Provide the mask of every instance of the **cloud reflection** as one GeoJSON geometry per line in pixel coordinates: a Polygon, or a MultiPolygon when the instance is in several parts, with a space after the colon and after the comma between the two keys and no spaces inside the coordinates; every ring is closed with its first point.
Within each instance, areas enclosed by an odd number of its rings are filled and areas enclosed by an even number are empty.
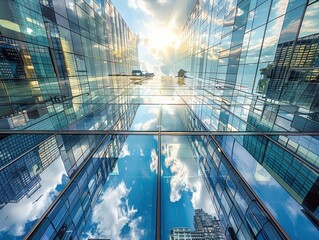
{"type": "Polygon", "coordinates": [[[155,128],[157,124],[157,118],[154,118],[149,120],[144,123],[140,122],[136,124],[133,126],[133,130],[143,130],[145,131],[150,130],[155,128]]]}
{"type": "Polygon", "coordinates": [[[193,158],[183,158],[182,162],[180,155],[184,153],[185,156],[185,148],[181,148],[181,144],[170,144],[163,152],[166,156],[164,163],[165,167],[170,169],[172,176],[170,180],[170,201],[175,202],[179,201],[182,197],[182,192],[191,192],[192,194],[191,202],[194,209],[202,208],[206,212],[212,215],[216,215],[215,209],[213,208],[212,201],[205,186],[201,175],[198,175],[198,171],[197,167],[194,167],[195,159],[193,158]]]}
{"type": "Polygon", "coordinates": [[[119,158],[123,158],[127,156],[130,156],[130,152],[127,144],[125,143],[120,153],[119,158]]]}
{"type": "Polygon", "coordinates": [[[153,173],[155,171],[157,174],[157,167],[158,157],[155,149],[153,148],[151,151],[151,158],[150,169],[153,173]]]}
{"type": "Polygon", "coordinates": [[[100,198],[100,202],[95,206],[92,217],[92,223],[96,224],[96,228],[95,232],[88,232],[89,237],[100,237],[100,236],[108,238],[115,240],[120,239],[141,239],[145,233],[145,231],[139,227],[142,221],[142,217],[136,217],[137,210],[134,206],[130,206],[128,202],[128,196],[131,190],[132,189],[127,188],[123,181],[115,187],[110,187],[105,190],[102,194],[100,198]],[[128,226],[129,228],[129,233],[124,236],[120,236],[123,229],[128,226]]]}
{"type": "Polygon", "coordinates": [[[8,232],[16,237],[20,237],[26,233],[26,224],[30,222],[34,221],[41,217],[44,212],[53,201],[58,194],[58,192],[56,189],[62,182],[63,175],[66,175],[65,169],[62,160],[58,159],[51,164],[48,168],[43,171],[40,175],[42,179],[40,183],[42,187],[36,191],[29,199],[26,196],[16,203],[10,203],[5,206],[0,212],[0,232],[8,232]],[[34,200],[39,199],[36,201],[34,200]]]}

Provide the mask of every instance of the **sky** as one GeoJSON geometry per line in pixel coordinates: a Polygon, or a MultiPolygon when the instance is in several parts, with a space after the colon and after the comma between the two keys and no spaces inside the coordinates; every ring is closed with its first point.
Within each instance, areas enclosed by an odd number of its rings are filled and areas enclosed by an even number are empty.
{"type": "Polygon", "coordinates": [[[42,215],[54,200],[62,189],[63,189],[69,180],[66,174],[65,168],[62,159],[60,158],[56,160],[40,174],[41,186],[36,192],[29,197],[26,194],[20,201],[9,203],[0,211],[0,239],[20,239],[31,229],[33,225],[42,215]]]}
{"type": "MultiPolygon", "coordinates": [[[[183,136],[162,136],[161,157],[159,157],[158,146],[158,137],[150,135],[128,136],[121,152],[115,169],[107,181],[96,205],[89,223],[82,238],[109,238],[114,240],[121,239],[155,239],[156,219],[157,165],[161,160],[161,210],[162,219],[161,226],[163,239],[167,239],[170,231],[173,227],[187,227],[194,229],[193,223],[194,209],[201,208],[209,214],[216,215],[212,204],[198,167],[198,163],[194,157],[187,137],[183,136]]],[[[149,131],[158,128],[159,106],[141,106],[137,113],[131,129],[149,131]]],[[[171,124],[179,120],[179,115],[174,106],[166,106],[163,111],[170,115],[171,124]]],[[[164,125],[168,130],[173,128],[168,123],[164,125]]]]}
{"type": "MultiPolygon", "coordinates": [[[[175,136],[161,135],[161,156],[158,150],[158,137],[150,135],[129,135],[119,155],[116,168],[109,177],[102,190],[82,237],[83,239],[94,238],[109,238],[113,240],[126,239],[132,240],[143,239],[155,239],[156,220],[157,168],[159,161],[161,165],[161,227],[163,240],[167,238],[172,227],[187,227],[194,230],[193,222],[194,210],[200,208],[212,216],[217,216],[204,183],[202,173],[199,167],[201,163],[199,155],[194,156],[190,143],[198,148],[201,153],[207,145],[198,137],[175,136]]],[[[228,156],[232,155],[233,163],[258,196],[292,239],[301,239],[305,236],[310,239],[318,239],[318,230],[303,213],[302,208],[276,180],[237,142],[231,137],[226,137],[222,146],[228,156]],[[233,146],[233,153],[228,146],[233,146]]],[[[66,176],[65,166],[60,157],[40,174],[41,186],[30,198],[25,197],[17,203],[9,203],[0,211],[0,239],[21,239],[30,229],[34,223],[43,213],[53,201],[69,180],[66,176]]],[[[179,110],[182,106],[168,105],[140,105],[130,130],[155,131],[161,121],[161,128],[169,131],[176,128],[175,123],[180,125],[179,131],[186,130],[180,119],[179,110]],[[164,121],[168,118],[172,121],[164,121]]],[[[241,194],[236,193],[235,198],[240,207],[244,209],[247,204],[241,194]]],[[[226,182],[231,190],[236,191],[228,177],[226,182]]]]}
{"type": "Polygon", "coordinates": [[[163,74],[167,75],[172,74],[177,74],[171,72],[171,68],[173,61],[173,53],[176,45],[178,45],[179,33],[183,28],[197,0],[112,0],[113,3],[120,14],[133,32],[139,35],[140,40],[139,45],[139,56],[141,69],[158,74],[163,74]]]}

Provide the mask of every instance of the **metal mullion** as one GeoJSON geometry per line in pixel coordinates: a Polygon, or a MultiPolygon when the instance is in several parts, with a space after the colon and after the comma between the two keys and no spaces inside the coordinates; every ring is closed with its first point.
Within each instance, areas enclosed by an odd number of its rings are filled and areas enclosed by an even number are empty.
{"type": "Polygon", "coordinates": [[[162,110],[162,106],[160,103],[159,119],[158,124],[159,122],[158,131],[158,153],[157,172],[157,193],[156,212],[156,240],[161,240],[161,124],[162,110]]]}
{"type": "MultiPolygon", "coordinates": [[[[210,136],[215,146],[217,146],[221,151],[221,153],[225,158],[232,168],[247,187],[260,205],[267,215],[275,225],[278,229],[284,236],[287,240],[288,239],[290,238],[288,236],[284,230],[277,221],[264,204],[258,196],[250,186],[244,178],[239,172],[239,171],[234,165],[230,158],[225,154],[223,149],[220,146],[214,137],[210,136]]],[[[195,117],[200,123],[201,125],[205,127],[205,125],[198,116],[194,113],[193,113],[195,117]]]]}
{"type": "MultiPolygon", "coordinates": [[[[260,132],[256,127],[244,120],[239,116],[236,114],[232,112],[227,108],[222,105],[220,105],[222,110],[223,109],[226,111],[231,115],[236,117],[246,124],[246,125],[251,127],[256,130],[255,133],[260,133],[255,135],[263,135],[261,136],[263,136],[270,141],[274,143],[274,144],[290,154],[297,159],[303,164],[307,166],[309,168],[319,174],[319,170],[301,157],[286,147],[281,145],[281,144],[271,138],[271,136],[276,136],[280,135],[289,136],[306,136],[304,135],[318,136],[319,132],[312,132],[309,134],[305,134],[305,132],[285,132],[278,134],[280,132],[269,132],[263,133],[265,132],[260,132]],[[274,134],[269,134],[269,133],[273,133],[274,134]]],[[[192,112],[198,121],[206,128],[205,125],[193,111],[188,107],[190,111],[191,112],[192,112]]],[[[239,132],[230,132],[232,133],[228,135],[239,135],[241,134],[235,134],[239,132]]],[[[227,135],[225,134],[215,134],[216,135],[227,135]]],[[[251,136],[255,134],[250,133],[249,136],[251,136]]],[[[184,104],[187,104],[185,100],[181,99],[186,103],[184,104]]],[[[241,135],[246,135],[247,134],[243,134],[241,135]]],[[[211,134],[211,135],[215,135],[213,134],[211,134]]]]}
{"type": "MultiPolygon", "coordinates": [[[[60,134],[60,131],[64,131],[65,130],[61,130],[53,131],[50,130],[46,133],[36,133],[34,132],[41,131],[48,131],[46,130],[22,130],[21,133],[19,129],[18,132],[19,135],[24,134],[44,135],[52,135],[50,136],[33,147],[5,165],[6,166],[1,167],[0,170],[1,171],[20,159],[38,147],[42,144],[49,140],[51,137],[55,137],[57,135],[77,135],[71,132],[68,134],[60,134]],[[28,133],[26,133],[24,132],[27,131],[32,131],[28,133]]],[[[72,125],[78,122],[90,114],[98,110],[107,105],[107,103],[106,103],[94,110],[85,115],[78,119],[74,122],[63,128],[63,129],[67,128],[72,125]]],[[[45,119],[46,120],[53,116],[51,116],[45,119]]],[[[2,132],[0,129],[0,134],[2,134],[2,132]]],[[[87,134],[80,134],[83,135],[89,135],[87,134]]],[[[57,113],[53,114],[55,115],[59,114],[57,113]]],[[[37,123],[33,124],[30,126],[37,124],[37,123]]],[[[102,135],[100,134],[95,134],[98,135],[102,135]]]]}
{"type": "MultiPolygon", "coordinates": [[[[263,136],[267,139],[272,142],[277,146],[290,154],[303,164],[305,165],[317,173],[319,173],[319,169],[315,167],[301,157],[297,154],[292,151],[278,142],[271,138],[271,136],[274,136],[275,134],[272,135],[268,134],[260,134],[263,136]]],[[[259,132],[258,128],[257,128],[245,120],[244,120],[239,116],[237,114],[233,113],[228,109],[224,107],[221,104],[221,108],[225,110],[230,114],[240,119],[240,121],[244,122],[246,124],[256,130],[256,132],[262,133],[260,132],[259,132]]],[[[300,136],[302,135],[301,132],[297,132],[299,133],[295,136],[300,136]]],[[[282,135],[287,136],[290,134],[279,134],[282,135]]],[[[316,134],[311,134],[314,136],[319,133],[318,131],[316,134]]],[[[196,116],[199,121],[203,124],[199,119],[197,116],[196,116]]],[[[286,133],[290,133],[292,132],[288,132],[286,133]]],[[[203,126],[205,126],[204,124],[203,126]]]]}
{"type": "Polygon", "coordinates": [[[220,150],[220,152],[230,165],[238,177],[242,180],[244,184],[257,201],[270,219],[272,223],[276,224],[275,225],[278,229],[284,235],[285,239],[289,239],[288,235],[271,213],[260,198],[258,196],[252,188],[245,179],[240,173],[239,171],[234,165],[231,159],[226,155],[224,151],[218,143],[215,138],[211,137],[212,140],[215,146],[217,146],[220,150]]]}
{"type": "MultiPolygon", "coordinates": [[[[123,135],[158,135],[158,131],[142,131],[124,130],[126,131],[118,130],[56,130],[58,131],[52,130],[0,130],[0,135],[19,135],[32,134],[37,135],[46,134],[51,135],[55,134],[62,135],[102,135],[106,134],[123,135]]],[[[210,135],[214,136],[218,135],[225,136],[261,136],[259,135],[268,136],[319,136],[319,132],[296,132],[274,131],[229,131],[189,131],[191,132],[185,131],[161,131],[161,135],[191,136],[204,135],[210,135]]]]}

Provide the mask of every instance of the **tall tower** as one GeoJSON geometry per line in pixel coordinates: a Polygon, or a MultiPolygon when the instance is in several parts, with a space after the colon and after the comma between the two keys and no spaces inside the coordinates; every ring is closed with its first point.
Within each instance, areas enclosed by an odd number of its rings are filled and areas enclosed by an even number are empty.
{"type": "Polygon", "coordinates": [[[193,221],[195,230],[190,230],[190,228],[184,227],[177,227],[172,229],[170,233],[169,238],[171,240],[185,240],[189,239],[204,240],[226,240],[226,238],[224,234],[224,231],[221,225],[220,221],[215,218],[207,213],[202,209],[195,209],[194,222],[193,221]]]}

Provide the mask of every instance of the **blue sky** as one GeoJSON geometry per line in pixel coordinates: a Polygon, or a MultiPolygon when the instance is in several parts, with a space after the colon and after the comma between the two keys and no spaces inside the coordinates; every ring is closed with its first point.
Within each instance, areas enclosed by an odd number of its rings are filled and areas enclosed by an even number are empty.
{"type": "Polygon", "coordinates": [[[121,153],[117,164],[118,174],[114,174],[110,176],[100,196],[97,204],[94,208],[91,220],[87,228],[86,236],[97,237],[101,236],[115,240],[118,239],[154,239],[155,233],[156,186],[156,173],[151,169],[152,157],[156,159],[157,140],[152,136],[129,136],[121,153]]]}
{"type": "MultiPolygon", "coordinates": [[[[158,145],[157,137],[153,136],[129,136],[121,153],[117,164],[118,174],[114,174],[110,176],[101,194],[97,204],[94,208],[91,220],[86,228],[86,233],[83,237],[103,237],[113,239],[128,239],[132,240],[139,239],[155,239],[156,219],[156,186],[157,176],[156,167],[158,159],[157,145],[158,145]]],[[[208,212],[213,213],[214,211],[201,178],[198,174],[197,164],[192,154],[186,137],[163,137],[162,152],[162,192],[161,196],[162,216],[161,228],[162,228],[163,239],[167,239],[170,231],[173,227],[188,227],[193,229],[193,224],[194,208],[202,208],[208,212]]]]}
{"type": "MultiPolygon", "coordinates": [[[[113,239],[155,239],[156,219],[156,193],[158,153],[158,143],[157,136],[145,136],[128,136],[118,160],[116,170],[109,178],[100,196],[98,203],[94,208],[91,220],[86,229],[86,237],[103,237],[113,239]]],[[[181,136],[162,136],[161,175],[162,190],[161,194],[162,220],[161,224],[163,239],[168,239],[169,231],[174,227],[186,227],[193,228],[194,208],[202,208],[207,212],[214,215],[214,210],[198,168],[198,163],[191,150],[187,137],[181,136]]],[[[144,106],[137,114],[131,128],[147,131],[158,127],[159,106],[144,106]]],[[[180,118],[174,106],[166,106],[164,111],[170,115],[172,126],[165,125],[170,130],[180,118]]]]}
{"type": "Polygon", "coordinates": [[[31,229],[33,225],[41,216],[54,200],[62,189],[63,189],[69,180],[66,174],[65,168],[62,160],[60,158],[56,160],[47,168],[40,174],[41,184],[39,189],[33,194],[28,198],[26,194],[19,202],[13,203],[8,203],[5,207],[1,209],[0,220],[0,239],[22,239],[25,234],[31,229]]]}
{"type": "Polygon", "coordinates": [[[196,0],[144,0],[114,0],[113,3],[123,18],[134,33],[138,34],[140,38],[139,51],[139,57],[142,69],[151,72],[169,74],[169,68],[172,64],[173,54],[175,46],[178,45],[178,35],[184,25],[196,2],[196,0]]]}

